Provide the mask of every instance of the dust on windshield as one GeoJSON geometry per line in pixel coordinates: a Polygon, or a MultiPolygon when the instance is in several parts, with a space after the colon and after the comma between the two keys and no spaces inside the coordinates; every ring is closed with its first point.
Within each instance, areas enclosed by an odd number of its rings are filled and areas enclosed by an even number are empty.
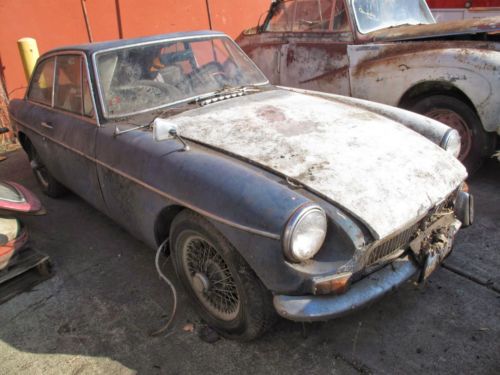
{"type": "Polygon", "coordinates": [[[117,49],[96,54],[96,64],[102,104],[106,117],[120,117],[164,107],[168,105],[226,88],[262,84],[267,82],[266,78],[242,51],[227,37],[206,37],[202,38],[168,41],[117,49]]]}
{"type": "Polygon", "coordinates": [[[377,30],[404,25],[432,24],[436,22],[424,0],[352,0],[352,5],[357,23],[358,29],[361,33],[365,34],[377,30]]]}

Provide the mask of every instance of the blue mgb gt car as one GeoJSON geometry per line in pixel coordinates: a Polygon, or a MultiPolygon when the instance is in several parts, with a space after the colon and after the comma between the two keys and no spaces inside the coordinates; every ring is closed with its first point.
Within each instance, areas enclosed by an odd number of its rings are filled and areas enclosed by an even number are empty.
{"type": "Polygon", "coordinates": [[[456,158],[460,151],[460,138],[457,131],[433,120],[406,111],[366,101],[327,94],[272,86],[263,74],[227,35],[209,31],[175,34],[59,48],[45,53],[38,61],[24,99],[12,101],[9,109],[16,132],[42,190],[51,197],[58,197],[70,189],[154,248],[166,241],[177,274],[201,316],[226,337],[248,340],[264,334],[278,315],[296,321],[325,320],[342,316],[375,300],[415,275],[424,280],[451,251],[455,233],[472,222],[472,200],[463,182],[467,175],[464,167],[456,158]]]}

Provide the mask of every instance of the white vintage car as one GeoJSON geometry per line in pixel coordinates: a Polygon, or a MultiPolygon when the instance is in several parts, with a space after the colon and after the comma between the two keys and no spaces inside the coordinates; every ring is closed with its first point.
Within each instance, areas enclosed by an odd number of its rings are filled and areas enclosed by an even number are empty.
{"type": "Polygon", "coordinates": [[[468,20],[437,24],[424,0],[294,0],[288,1],[278,0],[272,2],[268,15],[260,26],[243,32],[236,41],[270,79],[272,84],[322,91],[360,98],[412,110],[442,122],[458,130],[462,139],[462,150],[459,157],[471,173],[479,167],[483,159],[493,153],[497,136],[500,132],[500,17],[480,20],[468,20]]]}

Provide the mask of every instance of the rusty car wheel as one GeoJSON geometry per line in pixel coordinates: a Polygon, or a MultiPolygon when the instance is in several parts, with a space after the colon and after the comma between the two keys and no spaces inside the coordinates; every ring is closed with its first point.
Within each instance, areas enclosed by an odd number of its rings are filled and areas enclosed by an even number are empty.
{"type": "Polygon", "coordinates": [[[272,296],[234,247],[225,238],[222,234],[205,219],[193,212],[187,210],[181,212],[174,220],[170,234],[170,238],[174,267],[178,276],[187,292],[192,298],[197,311],[206,322],[224,336],[245,341],[253,339],[263,334],[274,323],[276,315],[272,303],[272,296]]]}
{"type": "Polygon", "coordinates": [[[461,149],[459,159],[466,167],[470,174],[476,171],[480,166],[484,158],[492,153],[494,145],[494,137],[485,131],[479,118],[475,111],[465,102],[454,97],[446,95],[432,95],[419,100],[413,105],[412,110],[441,122],[457,130],[461,137],[461,149]]]}

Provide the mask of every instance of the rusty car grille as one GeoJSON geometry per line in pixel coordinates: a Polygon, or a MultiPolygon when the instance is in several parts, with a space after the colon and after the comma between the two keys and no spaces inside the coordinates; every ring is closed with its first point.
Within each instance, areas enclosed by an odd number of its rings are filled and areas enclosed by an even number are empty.
{"type": "Polygon", "coordinates": [[[442,202],[434,207],[428,214],[428,215],[416,223],[404,230],[383,240],[368,250],[364,257],[363,262],[364,266],[368,267],[380,262],[382,260],[389,260],[394,256],[398,255],[399,250],[405,250],[413,239],[420,227],[434,215],[445,212],[450,209],[453,205],[454,200],[458,191],[458,189],[442,202]]]}
{"type": "Polygon", "coordinates": [[[364,264],[367,266],[373,265],[379,261],[392,255],[400,249],[404,249],[408,246],[410,241],[419,228],[420,222],[418,222],[407,229],[397,234],[382,241],[370,249],[367,254],[365,260],[364,264]]]}

